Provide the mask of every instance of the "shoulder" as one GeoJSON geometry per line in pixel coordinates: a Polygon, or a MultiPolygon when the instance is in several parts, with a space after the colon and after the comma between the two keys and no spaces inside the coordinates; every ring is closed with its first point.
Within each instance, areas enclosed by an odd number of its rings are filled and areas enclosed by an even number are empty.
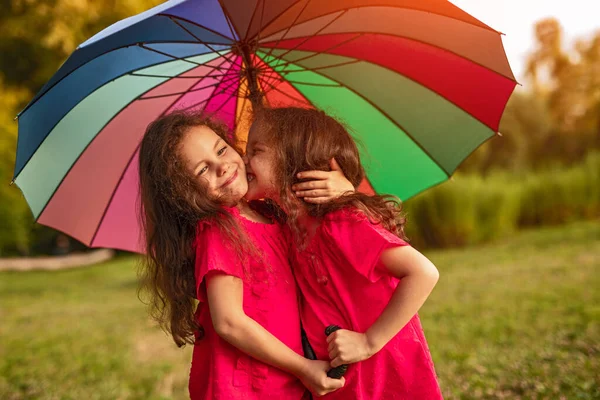
{"type": "Polygon", "coordinates": [[[223,229],[223,223],[228,215],[233,218],[234,221],[239,224],[239,213],[234,209],[225,208],[219,213],[202,219],[197,222],[195,235],[196,239],[195,241],[196,245],[200,243],[204,243],[216,240],[220,240],[224,234],[223,229]]]}
{"type": "Polygon", "coordinates": [[[322,226],[324,233],[332,237],[344,237],[349,236],[355,238],[352,240],[364,241],[366,243],[374,238],[383,239],[388,242],[407,244],[406,242],[385,228],[383,224],[376,221],[372,221],[366,213],[355,207],[345,207],[345,208],[328,213],[324,218],[322,226]]]}
{"type": "Polygon", "coordinates": [[[322,225],[326,227],[341,226],[348,226],[359,225],[370,222],[366,214],[362,211],[354,207],[351,206],[329,212],[323,218],[322,225]]]}

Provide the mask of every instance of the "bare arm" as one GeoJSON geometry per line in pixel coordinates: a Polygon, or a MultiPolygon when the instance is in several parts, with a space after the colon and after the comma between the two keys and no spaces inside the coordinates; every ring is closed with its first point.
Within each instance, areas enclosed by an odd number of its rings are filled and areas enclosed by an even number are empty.
{"type": "Polygon", "coordinates": [[[327,362],[309,360],[296,353],[243,312],[243,281],[235,276],[220,274],[212,275],[207,277],[207,291],[209,307],[214,328],[218,335],[231,344],[252,357],[297,376],[310,391],[318,395],[323,395],[338,389],[344,385],[345,381],[328,378],[325,372],[330,368],[327,362]]]}
{"type": "Polygon", "coordinates": [[[374,323],[370,326],[364,334],[347,330],[340,330],[328,336],[330,358],[332,367],[364,360],[377,353],[403,328],[418,311],[430,294],[438,280],[439,276],[438,270],[426,257],[410,246],[391,248],[383,252],[380,259],[381,263],[395,276],[401,280],[384,310],[374,323]]]}

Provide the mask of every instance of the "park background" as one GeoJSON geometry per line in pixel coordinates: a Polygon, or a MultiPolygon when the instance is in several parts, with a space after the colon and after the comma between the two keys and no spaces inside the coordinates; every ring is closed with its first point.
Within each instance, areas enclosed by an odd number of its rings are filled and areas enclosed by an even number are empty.
{"type": "MultiPolygon", "coordinates": [[[[455,0],[456,4],[506,34],[504,40],[509,59],[520,84],[510,99],[498,135],[476,150],[461,166],[452,180],[405,201],[410,241],[434,261],[442,275],[437,287],[420,313],[446,399],[600,399],[600,22],[594,15],[590,1],[455,0]]],[[[0,0],[0,399],[186,399],[191,348],[178,349],[150,319],[137,295],[136,256],[122,252],[103,264],[55,271],[1,271],[3,264],[38,256],[90,252],[83,245],[35,222],[18,188],[11,184],[18,127],[14,117],[80,43],[113,22],[142,11],[161,2],[154,0],[103,1],[79,0],[0,0]]]]}

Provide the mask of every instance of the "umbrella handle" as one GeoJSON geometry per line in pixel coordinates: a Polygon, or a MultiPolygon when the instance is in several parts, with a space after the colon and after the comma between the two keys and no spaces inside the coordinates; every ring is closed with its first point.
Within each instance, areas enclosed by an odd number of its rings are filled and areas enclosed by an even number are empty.
{"type": "MultiPolygon", "coordinates": [[[[348,366],[347,364],[344,364],[331,369],[327,372],[327,376],[334,379],[341,379],[345,374],[347,372],[348,366]]],[[[325,335],[328,336],[334,332],[340,329],[341,329],[341,327],[336,325],[329,325],[325,330],[325,335]]]]}

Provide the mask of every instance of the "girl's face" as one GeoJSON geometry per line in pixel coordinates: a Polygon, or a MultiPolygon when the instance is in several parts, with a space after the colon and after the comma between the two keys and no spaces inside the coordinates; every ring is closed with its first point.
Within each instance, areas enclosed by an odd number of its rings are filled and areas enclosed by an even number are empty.
{"type": "Polygon", "coordinates": [[[269,198],[277,201],[279,194],[275,184],[275,152],[272,146],[268,146],[265,140],[265,136],[259,124],[255,123],[251,126],[249,133],[245,159],[248,185],[248,191],[246,195],[247,200],[255,200],[269,198]]]}
{"type": "Polygon", "coordinates": [[[210,128],[206,126],[196,126],[189,129],[184,136],[179,148],[180,155],[184,162],[186,168],[207,190],[208,195],[223,204],[234,205],[245,195],[248,189],[245,166],[240,155],[210,128]]]}

